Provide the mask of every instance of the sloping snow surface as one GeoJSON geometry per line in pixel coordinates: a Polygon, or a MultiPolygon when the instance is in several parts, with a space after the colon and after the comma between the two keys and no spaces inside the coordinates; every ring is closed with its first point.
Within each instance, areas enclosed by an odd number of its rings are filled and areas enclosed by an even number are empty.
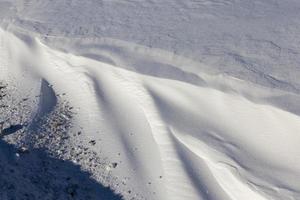
{"type": "Polygon", "coordinates": [[[1,105],[0,121],[1,125],[0,156],[0,199],[104,199],[195,200],[300,200],[300,1],[295,0],[67,0],[0,0],[0,71],[1,105]]]}

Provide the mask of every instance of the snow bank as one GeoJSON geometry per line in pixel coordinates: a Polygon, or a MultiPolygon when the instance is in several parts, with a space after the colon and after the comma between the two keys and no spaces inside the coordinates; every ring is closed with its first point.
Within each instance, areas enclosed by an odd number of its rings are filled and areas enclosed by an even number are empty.
{"type": "MultiPolygon", "coordinates": [[[[66,156],[63,148],[52,143],[46,144],[47,148],[58,150],[56,156],[62,159],[70,159],[84,170],[88,171],[97,182],[110,187],[127,199],[172,199],[235,200],[300,199],[300,151],[298,147],[300,130],[299,81],[298,57],[299,47],[289,40],[298,41],[299,25],[293,20],[286,22],[292,17],[300,17],[295,11],[300,5],[296,0],[285,4],[278,1],[160,1],[64,1],[54,2],[37,0],[24,3],[17,1],[0,1],[10,12],[2,16],[2,28],[0,32],[0,78],[9,82],[22,81],[17,88],[25,94],[41,95],[37,102],[32,101],[32,121],[39,116],[47,116],[59,101],[68,102],[75,110],[71,121],[72,127],[66,131],[68,148],[88,148],[94,153],[92,157],[66,156]],[[94,156],[100,159],[98,166],[91,165],[94,156]],[[277,23],[284,24],[282,30],[277,23]],[[290,28],[285,33],[283,28],[290,28]]],[[[18,139],[9,139],[13,143],[19,143],[18,139]]]]}

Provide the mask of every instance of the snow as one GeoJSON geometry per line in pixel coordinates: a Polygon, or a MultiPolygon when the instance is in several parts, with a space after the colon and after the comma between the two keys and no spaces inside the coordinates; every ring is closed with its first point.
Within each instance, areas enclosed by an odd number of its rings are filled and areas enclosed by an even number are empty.
{"type": "Polygon", "coordinates": [[[300,39],[300,2],[295,0],[164,0],[126,0],[122,1],[110,0],[59,0],[0,0],[0,85],[3,89],[0,100],[0,122],[4,122],[0,137],[0,199],[134,199],[181,200],[185,199],[214,200],[296,200],[300,199],[300,151],[298,147],[300,127],[300,71],[299,67],[300,39]]]}

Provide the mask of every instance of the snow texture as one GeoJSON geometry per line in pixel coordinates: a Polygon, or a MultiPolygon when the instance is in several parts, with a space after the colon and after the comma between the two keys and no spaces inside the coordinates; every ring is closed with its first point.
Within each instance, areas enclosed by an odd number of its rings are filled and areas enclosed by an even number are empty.
{"type": "Polygon", "coordinates": [[[151,200],[300,200],[300,44],[300,1],[296,0],[70,0],[0,0],[0,200],[44,199],[49,200],[63,199],[90,200],[146,199],[151,200]]]}

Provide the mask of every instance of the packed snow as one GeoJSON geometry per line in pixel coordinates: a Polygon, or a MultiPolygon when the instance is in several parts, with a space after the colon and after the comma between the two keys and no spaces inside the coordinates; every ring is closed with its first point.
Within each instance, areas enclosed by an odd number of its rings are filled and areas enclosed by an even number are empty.
{"type": "Polygon", "coordinates": [[[69,0],[0,0],[0,200],[7,200],[63,200],[67,199],[90,200],[249,200],[300,200],[300,1],[295,0],[69,0]]]}

